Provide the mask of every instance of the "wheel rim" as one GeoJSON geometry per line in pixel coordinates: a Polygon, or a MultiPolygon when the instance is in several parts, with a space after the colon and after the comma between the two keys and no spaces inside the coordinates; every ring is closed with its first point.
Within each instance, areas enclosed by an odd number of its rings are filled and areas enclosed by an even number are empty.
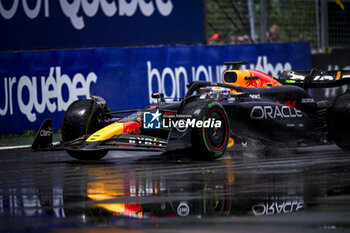
{"type": "Polygon", "coordinates": [[[220,120],[222,123],[220,128],[212,127],[205,129],[206,139],[209,143],[210,147],[215,150],[221,150],[224,146],[226,144],[227,138],[227,123],[226,118],[223,111],[222,110],[218,108],[213,108],[209,113],[207,117],[207,120],[211,118],[216,120],[220,120]]]}

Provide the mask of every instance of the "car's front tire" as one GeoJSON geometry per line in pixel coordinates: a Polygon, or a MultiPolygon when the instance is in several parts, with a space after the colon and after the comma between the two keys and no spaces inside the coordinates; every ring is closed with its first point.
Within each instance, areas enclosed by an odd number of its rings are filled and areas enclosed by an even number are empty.
{"type": "Polygon", "coordinates": [[[93,100],[85,99],[81,100],[78,100],[72,103],[67,109],[63,119],[62,128],[62,138],[63,142],[65,142],[73,140],[79,137],[88,133],[87,127],[89,122],[89,119],[91,119],[90,115],[92,110],[93,104],[93,100]]]}
{"type": "MultiPolygon", "coordinates": [[[[71,141],[80,137],[87,134],[90,134],[104,126],[98,123],[98,115],[101,111],[92,112],[93,106],[94,101],[89,99],[85,99],[81,100],[78,100],[72,103],[68,108],[65,114],[62,125],[62,138],[63,142],[71,141]]],[[[68,154],[77,159],[84,160],[94,160],[99,159],[105,156],[108,151],[81,151],[67,150],[68,154]]]]}

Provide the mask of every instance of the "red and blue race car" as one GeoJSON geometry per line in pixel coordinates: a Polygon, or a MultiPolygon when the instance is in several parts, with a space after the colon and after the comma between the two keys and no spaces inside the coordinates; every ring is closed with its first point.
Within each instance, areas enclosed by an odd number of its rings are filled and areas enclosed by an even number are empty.
{"type": "Polygon", "coordinates": [[[65,114],[62,125],[62,142],[52,146],[51,120],[47,120],[43,123],[32,145],[32,150],[66,150],[72,157],[83,160],[99,159],[106,155],[109,150],[135,150],[167,152],[181,150],[186,152],[191,158],[201,160],[211,160],[219,158],[224,154],[227,148],[240,150],[250,148],[254,146],[271,147],[285,147],[321,144],[325,142],[334,141],[341,149],[350,150],[350,99],[349,88],[345,93],[340,95],[332,102],[326,100],[317,101],[309,95],[308,88],[325,88],[346,85],[350,82],[350,71],[330,71],[322,72],[315,69],[308,71],[285,71],[277,78],[256,70],[245,69],[241,71],[240,66],[246,62],[227,62],[232,68],[223,73],[223,83],[196,81],[188,84],[188,92],[182,99],[168,101],[162,93],[153,93],[152,97],[157,99],[159,103],[139,109],[120,111],[111,111],[103,98],[91,95],[91,99],[77,100],[70,105],[65,114]]]}

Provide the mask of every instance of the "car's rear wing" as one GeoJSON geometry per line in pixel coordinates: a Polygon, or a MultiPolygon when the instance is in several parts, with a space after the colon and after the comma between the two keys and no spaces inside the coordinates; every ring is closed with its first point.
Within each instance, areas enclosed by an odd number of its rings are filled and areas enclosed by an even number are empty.
{"type": "Polygon", "coordinates": [[[321,71],[316,69],[312,69],[311,71],[302,70],[296,71],[285,71],[276,79],[280,82],[285,85],[296,85],[305,88],[327,88],[340,86],[350,84],[350,70],[336,71],[321,71]]]}

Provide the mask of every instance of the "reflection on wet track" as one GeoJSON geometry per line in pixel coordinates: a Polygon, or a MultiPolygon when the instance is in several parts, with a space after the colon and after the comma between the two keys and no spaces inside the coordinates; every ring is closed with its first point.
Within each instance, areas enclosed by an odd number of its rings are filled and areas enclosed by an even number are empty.
{"type": "Polygon", "coordinates": [[[31,153],[25,150],[0,151],[0,211],[2,232],[45,232],[53,230],[108,227],[115,229],[197,229],[229,231],[236,230],[265,231],[311,231],[318,232],[322,230],[349,230],[350,218],[350,153],[339,150],[331,146],[294,150],[273,151],[268,154],[254,153],[238,154],[230,151],[221,160],[209,162],[192,161],[180,156],[166,156],[158,154],[132,153],[111,153],[103,160],[82,162],[72,159],[63,152],[49,152],[31,153]]]}

